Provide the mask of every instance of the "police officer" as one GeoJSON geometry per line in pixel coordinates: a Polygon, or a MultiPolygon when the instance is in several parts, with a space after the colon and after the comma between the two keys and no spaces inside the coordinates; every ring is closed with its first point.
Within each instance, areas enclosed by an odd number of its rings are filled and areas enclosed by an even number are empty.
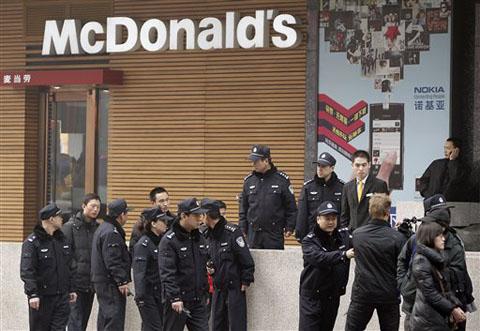
{"type": "Polygon", "coordinates": [[[70,310],[69,303],[74,303],[77,297],[73,279],[72,252],[69,243],[60,229],[62,225],[62,211],[54,204],[49,204],[40,210],[39,215],[41,222],[34,227],[33,233],[29,235],[22,245],[20,272],[21,278],[24,283],[25,293],[28,297],[30,330],[40,331],[59,330],[64,330],[67,324],[70,310]]]}
{"type": "Polygon", "coordinates": [[[95,293],[90,279],[91,267],[91,256],[93,236],[99,225],[96,219],[100,211],[101,201],[99,196],[94,193],[88,193],[84,198],[81,211],[72,216],[68,222],[63,225],[62,230],[69,242],[73,250],[73,263],[75,271],[74,277],[77,288],[77,299],[75,303],[71,305],[71,310],[68,325],[68,331],[79,331],[86,330],[92,307],[95,293]]]}
{"type": "Polygon", "coordinates": [[[159,246],[159,264],[162,293],[162,299],[164,303],[164,316],[163,329],[170,331],[183,331],[186,323],[189,330],[199,330],[204,331],[208,330],[208,325],[205,299],[208,291],[208,286],[206,266],[207,258],[207,249],[205,240],[198,229],[202,222],[202,215],[207,211],[202,209],[196,198],[191,198],[181,201],[178,205],[178,217],[173,222],[171,228],[162,239],[159,246]]]}
{"type": "Polygon", "coordinates": [[[166,214],[157,206],[152,208],[146,209],[143,213],[145,221],[137,231],[144,234],[135,245],[132,264],[135,289],[135,300],[142,319],[142,331],[149,331],[162,330],[163,312],[161,297],[160,278],[158,264],[158,246],[162,237],[167,229],[167,223],[171,222],[171,217],[166,214]]]}
{"type": "Polygon", "coordinates": [[[225,218],[220,214],[220,205],[217,201],[209,199],[203,199],[201,204],[202,208],[207,209],[205,222],[210,229],[208,233],[209,245],[209,254],[211,261],[208,266],[208,271],[213,277],[214,291],[212,305],[212,330],[218,331],[229,330],[247,330],[246,299],[245,292],[248,287],[254,280],[254,262],[248,247],[245,242],[242,232],[237,225],[227,222],[225,218]]]}
{"type": "Polygon", "coordinates": [[[301,191],[298,206],[298,212],[295,233],[297,240],[301,241],[307,233],[311,231],[316,224],[316,212],[321,203],[328,201],[334,202],[337,210],[341,213],[341,201],[344,182],[338,178],[334,171],[336,160],[331,154],[325,152],[320,154],[317,161],[317,171],[313,179],[306,181],[301,191]]]}
{"type": "Polygon", "coordinates": [[[278,171],[271,159],[270,148],[264,145],[254,145],[249,156],[255,170],[244,179],[243,191],[239,211],[239,225],[243,232],[247,235],[248,243],[251,248],[264,249],[284,249],[284,233],[287,238],[293,233],[295,226],[297,209],[293,189],[288,176],[284,172],[278,171]]]}
{"type": "Polygon", "coordinates": [[[300,312],[299,330],[305,331],[312,330],[332,331],[334,327],[340,301],[340,296],[344,295],[348,280],[350,259],[354,257],[354,252],[351,246],[350,234],[346,228],[338,229],[338,217],[339,213],[335,203],[330,201],[321,203],[315,214],[316,218],[316,224],[302,242],[304,265],[300,280],[300,302],[299,306],[300,312]]]}
{"type": "Polygon", "coordinates": [[[129,209],[127,203],[124,199],[118,199],[111,202],[108,206],[108,213],[104,221],[99,227],[95,233],[92,246],[92,280],[96,292],[99,305],[99,309],[97,323],[97,330],[111,330],[113,331],[124,330],[126,298],[130,294],[128,285],[131,281],[130,271],[131,261],[125,241],[125,232],[123,228],[128,219],[128,213],[129,209]]]}

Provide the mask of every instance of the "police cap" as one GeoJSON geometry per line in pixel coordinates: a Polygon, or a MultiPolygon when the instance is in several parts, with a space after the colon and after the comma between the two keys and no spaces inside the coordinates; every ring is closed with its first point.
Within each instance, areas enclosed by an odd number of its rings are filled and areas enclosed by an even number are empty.
{"type": "Polygon", "coordinates": [[[333,166],[336,164],[336,160],[332,155],[327,152],[324,152],[320,154],[317,161],[313,161],[319,165],[328,166],[333,166]]]}
{"type": "Polygon", "coordinates": [[[62,213],[61,209],[59,209],[55,203],[51,203],[42,208],[39,212],[39,216],[40,220],[47,220],[51,217],[52,217],[63,214],[62,213]]]}
{"type": "Polygon", "coordinates": [[[321,203],[317,210],[317,214],[318,216],[321,215],[334,214],[338,215],[339,213],[335,203],[334,203],[330,201],[326,201],[322,203],[321,203]]]}
{"type": "Polygon", "coordinates": [[[168,223],[169,222],[174,218],[168,215],[168,214],[164,212],[157,206],[154,207],[146,209],[142,212],[143,218],[144,216],[145,221],[153,221],[162,220],[168,223]]]}
{"type": "Polygon", "coordinates": [[[253,145],[251,149],[251,152],[248,158],[249,160],[254,161],[261,159],[269,158],[270,156],[270,148],[266,145],[260,145],[256,144],[258,145],[253,145]]]}
{"type": "Polygon", "coordinates": [[[447,205],[447,201],[444,195],[442,194],[436,194],[428,198],[423,201],[425,214],[431,211],[436,209],[453,208],[453,206],[449,206],[447,205]]]}
{"type": "Polygon", "coordinates": [[[128,211],[132,209],[128,208],[127,203],[124,199],[117,199],[113,201],[108,205],[108,215],[112,217],[117,217],[123,213],[128,211]]]}
{"type": "Polygon", "coordinates": [[[201,208],[200,204],[196,198],[188,198],[178,203],[178,213],[182,213],[182,212],[190,214],[203,214],[207,212],[208,210],[201,208]]]}

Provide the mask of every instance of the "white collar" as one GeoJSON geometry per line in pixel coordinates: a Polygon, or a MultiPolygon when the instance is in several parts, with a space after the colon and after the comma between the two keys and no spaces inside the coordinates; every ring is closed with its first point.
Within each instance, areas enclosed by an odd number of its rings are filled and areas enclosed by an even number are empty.
{"type": "Polygon", "coordinates": [[[366,179],[367,181],[369,175],[368,175],[362,180],[358,180],[360,179],[356,178],[356,184],[359,185],[357,184],[361,181],[364,186],[366,182],[366,179]]]}

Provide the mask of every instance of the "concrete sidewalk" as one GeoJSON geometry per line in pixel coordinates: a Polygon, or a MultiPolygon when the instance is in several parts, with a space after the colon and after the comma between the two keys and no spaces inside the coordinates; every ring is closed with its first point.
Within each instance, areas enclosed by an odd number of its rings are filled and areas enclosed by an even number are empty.
{"type": "MultiPolygon", "coordinates": [[[[289,247],[284,251],[262,250],[253,250],[252,253],[256,263],[255,282],[248,290],[248,330],[272,330],[285,331],[298,329],[298,295],[299,279],[303,263],[300,247],[289,247]]],[[[0,327],[1,331],[28,330],[28,311],[26,297],[23,292],[23,285],[19,276],[19,268],[21,244],[1,242],[0,247],[0,327]]],[[[467,263],[474,286],[474,295],[477,299],[477,306],[480,306],[480,252],[467,252],[467,263]]],[[[335,330],[344,330],[344,328],[353,278],[354,262],[351,268],[349,285],[346,295],[342,297],[335,330]]],[[[132,298],[128,298],[126,330],[133,331],[140,331],[140,316],[132,298]]],[[[480,312],[468,315],[467,330],[477,330],[480,323],[480,312]]],[[[96,330],[97,305],[95,304],[88,330],[96,330]]],[[[375,315],[366,330],[379,330],[378,321],[375,315]]],[[[402,324],[400,330],[404,330],[402,324]]]]}

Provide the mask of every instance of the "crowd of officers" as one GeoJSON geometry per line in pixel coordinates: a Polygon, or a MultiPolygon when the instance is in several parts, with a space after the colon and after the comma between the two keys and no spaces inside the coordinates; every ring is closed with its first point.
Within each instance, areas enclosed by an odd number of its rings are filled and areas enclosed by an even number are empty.
{"type": "Polygon", "coordinates": [[[128,296],[134,296],[142,321],[141,330],[209,330],[209,323],[212,330],[247,330],[246,290],[254,280],[255,265],[249,249],[284,249],[284,238],[294,234],[302,246],[304,267],[300,277],[299,330],[333,330],[341,296],[345,293],[348,280],[350,260],[355,257],[355,276],[345,330],[364,330],[376,309],[381,330],[398,330],[400,317],[400,293],[403,298],[402,310],[406,315],[405,330],[436,330],[465,329],[466,313],[475,310],[472,285],[466,266],[464,249],[460,238],[450,226],[450,211],[444,195],[435,193],[424,201],[425,215],[416,234],[409,238],[389,224],[391,203],[386,182],[370,174],[371,159],[367,151],[359,150],[352,155],[353,179],[345,184],[334,172],[336,159],[327,152],[319,154],[315,178],[304,183],[297,206],[289,177],[273,165],[268,145],[253,145],[249,157],[254,169],[245,179],[242,193],[239,198],[239,224],[230,223],[224,218],[226,206],[219,200],[191,198],[179,201],[176,216],[169,209],[169,194],[163,187],[156,187],[150,193],[151,208],[144,209],[135,225],[127,248],[124,226],[128,220],[129,207],[123,198],[110,202],[104,222],[97,221],[101,203],[100,197],[93,193],[86,195],[80,211],[62,225],[62,211],[53,203],[39,211],[39,222],[22,245],[21,274],[29,304],[30,330],[73,330],[86,330],[95,294],[99,305],[97,330],[124,330],[126,302],[128,296]],[[133,273],[134,291],[131,286],[133,273]]]}

